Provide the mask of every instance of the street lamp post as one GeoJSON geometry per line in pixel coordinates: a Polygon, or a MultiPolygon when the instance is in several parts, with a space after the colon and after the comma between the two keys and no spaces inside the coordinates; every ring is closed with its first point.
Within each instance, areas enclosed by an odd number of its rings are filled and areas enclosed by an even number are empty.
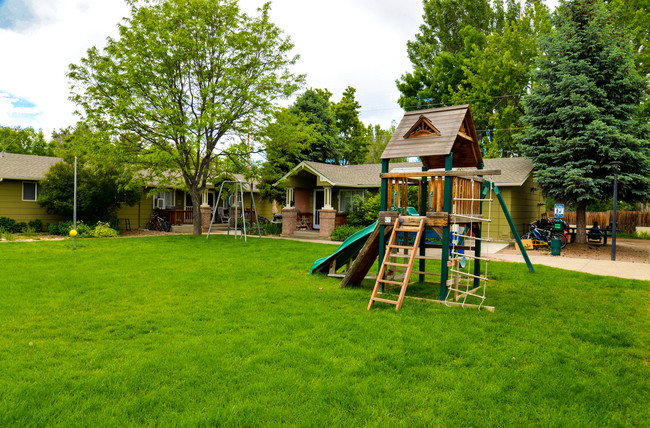
{"type": "Polygon", "coordinates": [[[612,243],[611,260],[615,262],[616,256],[616,240],[617,218],[617,181],[618,165],[622,165],[622,161],[613,161],[608,164],[614,166],[614,177],[613,200],[613,211],[612,234],[612,243]]]}

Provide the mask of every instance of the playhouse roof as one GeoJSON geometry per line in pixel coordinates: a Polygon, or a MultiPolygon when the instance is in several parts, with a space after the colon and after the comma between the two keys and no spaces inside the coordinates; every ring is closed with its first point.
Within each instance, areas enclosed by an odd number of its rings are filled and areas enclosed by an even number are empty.
{"type": "Polygon", "coordinates": [[[428,169],[445,168],[445,156],[453,152],[453,167],[476,167],[482,160],[481,154],[469,105],[461,105],[450,107],[406,112],[381,156],[382,159],[390,159],[410,157],[419,157],[428,169]]]}

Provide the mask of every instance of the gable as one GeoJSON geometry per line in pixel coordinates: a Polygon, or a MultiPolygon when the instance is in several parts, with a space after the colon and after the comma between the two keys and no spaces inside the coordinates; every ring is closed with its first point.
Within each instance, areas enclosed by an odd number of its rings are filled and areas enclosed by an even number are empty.
{"type": "Polygon", "coordinates": [[[406,112],[381,156],[382,159],[391,159],[409,157],[419,157],[425,166],[429,169],[444,167],[444,161],[446,156],[453,153],[453,167],[475,167],[482,162],[482,158],[470,110],[469,105],[461,105],[420,111],[406,112]]]}

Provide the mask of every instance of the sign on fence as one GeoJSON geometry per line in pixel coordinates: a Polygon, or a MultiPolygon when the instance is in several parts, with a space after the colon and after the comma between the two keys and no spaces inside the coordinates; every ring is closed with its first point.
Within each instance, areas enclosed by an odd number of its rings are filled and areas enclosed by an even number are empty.
{"type": "Polygon", "coordinates": [[[563,218],[564,216],[564,204],[555,204],[554,213],[554,217],[557,218],[563,218]]]}

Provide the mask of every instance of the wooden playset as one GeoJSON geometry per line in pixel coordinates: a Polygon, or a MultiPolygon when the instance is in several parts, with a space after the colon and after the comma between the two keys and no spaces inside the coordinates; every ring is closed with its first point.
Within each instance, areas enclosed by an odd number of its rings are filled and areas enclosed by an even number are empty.
{"type": "MultiPolygon", "coordinates": [[[[463,105],[429,110],[406,112],[382,155],[381,192],[380,212],[377,225],[345,274],[340,286],[359,284],[366,276],[377,258],[381,262],[368,307],[369,310],[375,302],[394,304],[397,310],[401,308],[412,273],[418,274],[419,282],[424,282],[427,276],[440,276],[440,300],[431,300],[449,305],[460,305],[495,310],[484,304],[488,259],[481,254],[481,244],[489,240],[489,226],[492,201],[498,199],[515,238],[521,248],[521,242],[498,188],[483,176],[500,175],[500,170],[485,170],[469,106],[463,105]],[[388,169],[390,160],[419,157],[423,165],[421,171],[388,169]],[[427,271],[425,261],[440,259],[440,269],[435,272],[427,271]],[[398,299],[390,299],[384,291],[385,286],[399,288],[398,299]],[[441,247],[441,257],[426,255],[426,247],[441,247]],[[469,296],[478,299],[478,304],[466,303],[469,296]],[[487,213],[482,212],[484,202],[489,203],[487,213]],[[417,196],[408,191],[417,187],[417,196]],[[416,212],[408,206],[417,205],[416,212]]],[[[524,249],[523,254],[530,271],[535,272],[524,249]]]]}

